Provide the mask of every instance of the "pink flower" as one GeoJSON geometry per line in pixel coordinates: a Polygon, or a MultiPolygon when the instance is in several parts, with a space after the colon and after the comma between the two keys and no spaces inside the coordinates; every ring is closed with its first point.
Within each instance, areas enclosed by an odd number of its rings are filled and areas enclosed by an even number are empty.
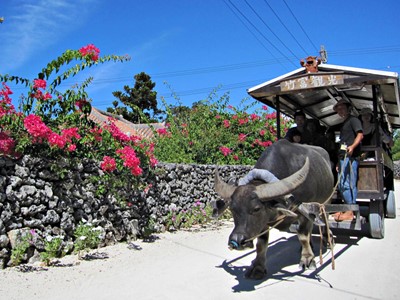
{"type": "Polygon", "coordinates": [[[272,145],[272,142],[268,140],[268,141],[263,142],[262,145],[263,147],[267,147],[272,145]]]}
{"type": "Polygon", "coordinates": [[[117,141],[126,142],[130,141],[130,137],[122,132],[114,123],[114,120],[111,118],[109,118],[109,122],[111,122],[111,124],[105,126],[105,127],[112,135],[117,141]]]}
{"type": "Polygon", "coordinates": [[[216,115],[215,117],[216,119],[220,119],[222,117],[220,115],[216,115]]]}
{"type": "Polygon", "coordinates": [[[130,169],[132,174],[135,176],[141,175],[142,174],[142,170],[140,167],[140,161],[136,154],[135,150],[128,146],[126,146],[122,149],[120,149],[116,151],[124,162],[124,166],[130,169]]]}
{"type": "Polygon", "coordinates": [[[143,191],[146,195],[152,187],[152,184],[148,184],[144,189],[143,191]]]}
{"type": "Polygon", "coordinates": [[[52,133],[51,129],[46,126],[42,121],[40,117],[35,115],[28,115],[24,120],[24,125],[27,131],[32,135],[35,140],[40,139],[47,139],[50,134],[52,133]]]}
{"type": "Polygon", "coordinates": [[[261,118],[256,114],[251,114],[250,116],[252,121],[256,121],[257,120],[261,118]]]}
{"type": "Polygon", "coordinates": [[[86,46],[81,48],[79,51],[83,57],[87,57],[93,60],[93,61],[97,61],[99,57],[100,50],[92,44],[90,44],[86,46]]]}
{"type": "Polygon", "coordinates": [[[248,123],[249,119],[247,118],[243,118],[245,119],[239,119],[239,125],[243,125],[247,123],[248,123]]]}
{"type": "Polygon", "coordinates": [[[223,155],[226,156],[228,156],[231,152],[232,154],[232,150],[227,147],[222,146],[219,148],[223,155]]]}
{"type": "Polygon", "coordinates": [[[275,119],[276,117],[276,112],[272,112],[274,113],[267,114],[266,117],[267,121],[269,119],[275,119]]]}
{"type": "Polygon", "coordinates": [[[169,134],[166,128],[160,128],[156,130],[158,131],[157,132],[159,136],[169,136],[169,134]]]}
{"type": "Polygon", "coordinates": [[[158,163],[158,160],[154,157],[152,157],[154,156],[150,157],[150,165],[151,167],[155,167],[158,163]]]}
{"type": "Polygon", "coordinates": [[[39,88],[44,89],[46,89],[46,81],[41,79],[36,79],[35,78],[33,87],[37,89],[39,88]]]}
{"type": "Polygon", "coordinates": [[[63,129],[62,131],[62,135],[65,139],[67,142],[71,142],[73,137],[74,138],[78,140],[81,138],[81,137],[78,132],[78,128],[74,127],[75,128],[71,128],[63,129]]]}
{"type": "Polygon", "coordinates": [[[76,145],[74,144],[70,144],[68,147],[68,151],[70,152],[74,152],[76,149],[76,145]]]}
{"type": "Polygon", "coordinates": [[[66,143],[66,139],[62,136],[56,133],[52,132],[52,134],[51,132],[48,138],[48,141],[51,146],[58,147],[59,149],[63,149],[65,147],[66,143]]]}
{"type": "Polygon", "coordinates": [[[115,170],[116,168],[116,162],[114,158],[108,156],[104,156],[103,159],[102,163],[100,165],[101,169],[106,172],[111,172],[115,170]]]}
{"type": "Polygon", "coordinates": [[[272,143],[272,142],[268,140],[269,141],[261,141],[258,139],[256,139],[253,144],[252,146],[255,147],[253,146],[258,145],[262,147],[267,147],[273,144],[272,143]]]}
{"type": "Polygon", "coordinates": [[[15,141],[5,133],[4,132],[0,132],[0,155],[9,155],[13,153],[15,145],[15,141]]]}
{"type": "Polygon", "coordinates": [[[268,111],[268,106],[264,105],[262,107],[263,110],[268,111]]]}
{"type": "Polygon", "coordinates": [[[227,119],[223,120],[223,124],[225,128],[229,128],[230,127],[230,123],[229,120],[225,120],[227,119]]]}
{"type": "Polygon", "coordinates": [[[40,90],[36,90],[34,94],[33,92],[30,96],[33,98],[37,98],[35,99],[41,100],[43,97],[43,92],[40,90]]]}
{"type": "Polygon", "coordinates": [[[0,118],[5,115],[15,113],[15,108],[12,104],[12,101],[10,97],[8,96],[12,94],[12,92],[8,86],[4,83],[3,82],[3,87],[0,91],[0,118]]]}
{"type": "Polygon", "coordinates": [[[102,128],[98,127],[97,127],[90,129],[90,133],[92,133],[95,140],[98,141],[102,141],[102,135],[101,137],[102,132],[102,128]]]}
{"type": "Polygon", "coordinates": [[[238,136],[239,143],[240,142],[244,142],[246,140],[247,136],[246,134],[240,133],[238,136]]]}
{"type": "Polygon", "coordinates": [[[266,132],[265,130],[260,130],[259,134],[262,136],[264,136],[266,132]]]}
{"type": "Polygon", "coordinates": [[[47,92],[47,93],[44,94],[43,99],[44,100],[52,99],[52,95],[51,94],[47,92]]]}
{"type": "Polygon", "coordinates": [[[233,159],[237,161],[239,160],[239,157],[237,155],[233,155],[233,159]]]}

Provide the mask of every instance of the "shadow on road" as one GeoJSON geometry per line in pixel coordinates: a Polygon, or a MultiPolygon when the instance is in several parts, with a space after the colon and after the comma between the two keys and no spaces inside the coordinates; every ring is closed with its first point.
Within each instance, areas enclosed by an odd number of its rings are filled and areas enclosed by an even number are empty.
{"type": "Polygon", "coordinates": [[[320,263],[320,236],[312,236],[312,242],[316,261],[318,267],[314,270],[303,270],[299,268],[298,271],[289,271],[284,269],[290,266],[298,265],[300,259],[301,249],[297,236],[294,235],[288,239],[283,237],[269,244],[267,255],[267,267],[268,275],[263,280],[255,280],[249,279],[244,276],[247,266],[235,266],[233,264],[250,255],[255,258],[256,254],[256,250],[248,252],[232,260],[228,261],[224,260],[221,265],[216,267],[223,268],[226,272],[235,277],[238,283],[232,287],[233,292],[248,292],[258,289],[260,284],[265,283],[262,288],[277,284],[283,281],[294,281],[294,277],[300,277],[323,282],[330,287],[333,286],[318,274],[327,267],[334,267],[336,260],[353,246],[357,246],[362,236],[355,237],[347,236],[335,236],[336,247],[334,249],[334,256],[333,263],[329,248],[328,250],[324,244],[322,248],[322,256],[325,261],[320,263]],[[269,279],[271,283],[267,283],[269,279]]]}

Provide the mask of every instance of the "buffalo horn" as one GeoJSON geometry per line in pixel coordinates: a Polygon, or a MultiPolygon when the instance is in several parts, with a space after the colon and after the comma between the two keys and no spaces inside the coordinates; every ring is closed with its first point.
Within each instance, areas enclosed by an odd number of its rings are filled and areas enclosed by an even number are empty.
{"type": "Polygon", "coordinates": [[[283,196],[290,193],[302,184],[305,180],[309,171],[309,160],[310,159],[306,158],[305,162],[301,169],[296,172],[290,176],[276,182],[264,184],[257,186],[255,191],[260,200],[265,201],[283,196]]]}
{"type": "Polygon", "coordinates": [[[224,200],[228,202],[230,201],[230,199],[236,188],[236,187],[226,183],[220,178],[218,170],[218,167],[216,167],[215,170],[215,175],[214,188],[218,195],[224,200]]]}

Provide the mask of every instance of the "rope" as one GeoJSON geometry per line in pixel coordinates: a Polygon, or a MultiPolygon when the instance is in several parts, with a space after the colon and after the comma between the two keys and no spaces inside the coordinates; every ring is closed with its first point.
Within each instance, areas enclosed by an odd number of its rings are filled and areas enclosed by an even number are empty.
{"type": "MultiPolygon", "coordinates": [[[[332,270],[335,270],[335,264],[333,239],[330,235],[330,230],[328,225],[327,227],[327,235],[329,246],[330,244],[332,270]]],[[[319,226],[320,240],[320,265],[324,264],[323,263],[322,251],[323,243],[323,235],[321,226],[319,226]]],[[[325,205],[323,204],[321,205],[320,206],[320,214],[323,214],[325,220],[325,224],[327,225],[328,223],[328,218],[325,209],[325,205]]]]}

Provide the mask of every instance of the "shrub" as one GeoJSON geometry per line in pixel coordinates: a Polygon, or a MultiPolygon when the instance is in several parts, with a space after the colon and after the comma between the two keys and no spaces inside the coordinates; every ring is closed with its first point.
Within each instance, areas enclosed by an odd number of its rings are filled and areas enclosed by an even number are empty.
{"type": "Polygon", "coordinates": [[[101,230],[97,228],[94,228],[90,223],[86,223],[80,222],[74,232],[74,235],[76,239],[74,243],[74,251],[80,255],[82,251],[87,251],[91,249],[94,249],[98,247],[101,241],[101,230]]]}
{"type": "Polygon", "coordinates": [[[0,75],[0,81],[13,81],[29,87],[29,94],[23,98],[22,112],[17,112],[12,104],[11,99],[12,92],[4,82],[0,94],[0,155],[18,157],[24,154],[32,154],[38,156],[81,158],[91,158],[101,162],[102,169],[112,177],[115,172],[133,177],[140,176],[147,167],[154,166],[157,162],[153,154],[154,145],[136,136],[127,136],[114,125],[114,121],[111,117],[101,128],[88,119],[91,109],[91,101],[84,90],[93,78],[89,78],[78,87],[69,89],[62,93],[56,89],[62,81],[84,69],[100,63],[111,61],[127,61],[130,57],[110,55],[102,57],[98,56],[100,52],[94,45],[89,45],[77,50],[68,50],[41,70],[38,77],[31,81],[16,76],[0,75]],[[79,63],[59,74],[64,69],[74,60],[79,63]]]}
{"type": "MultiPolygon", "coordinates": [[[[155,154],[158,159],[165,162],[184,163],[213,164],[254,164],[264,149],[273,143],[276,139],[276,112],[270,112],[265,105],[260,109],[255,109],[253,113],[247,113],[256,105],[256,101],[240,109],[228,105],[229,99],[226,95],[215,101],[211,98],[200,102],[182,113],[174,113],[173,108],[164,103],[167,113],[167,128],[156,130],[155,154]]],[[[282,118],[282,135],[284,135],[291,123],[282,118]]]]}

